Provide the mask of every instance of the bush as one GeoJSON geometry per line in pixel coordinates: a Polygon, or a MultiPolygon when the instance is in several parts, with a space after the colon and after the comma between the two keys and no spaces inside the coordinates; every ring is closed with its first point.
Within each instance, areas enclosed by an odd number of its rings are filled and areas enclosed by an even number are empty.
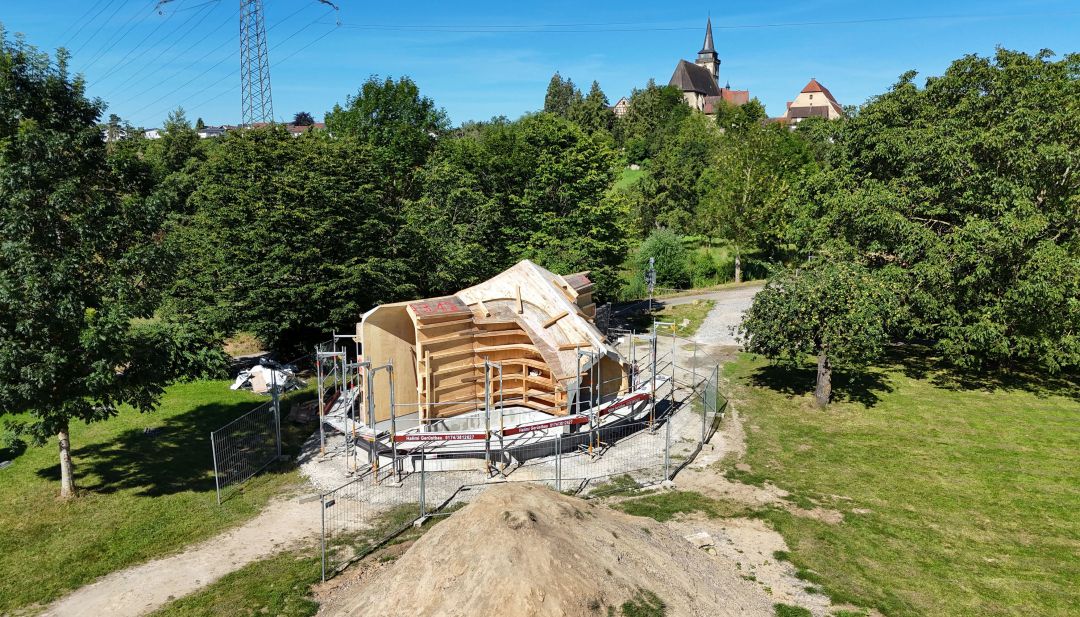
{"type": "Polygon", "coordinates": [[[689,253],[678,235],[667,229],[659,229],[652,232],[639,248],[636,260],[639,271],[643,273],[648,270],[650,258],[655,258],[655,265],[657,276],[657,285],[663,287],[684,288],[690,284],[690,277],[688,263],[689,253]]]}

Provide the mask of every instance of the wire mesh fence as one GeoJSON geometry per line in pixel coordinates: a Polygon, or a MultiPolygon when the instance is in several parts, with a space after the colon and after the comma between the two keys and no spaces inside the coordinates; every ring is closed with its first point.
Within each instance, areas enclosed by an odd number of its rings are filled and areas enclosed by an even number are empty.
{"type": "Polygon", "coordinates": [[[487,487],[506,482],[526,482],[543,484],[560,491],[594,498],[618,490],[654,485],[670,478],[699,452],[719,418],[715,388],[712,395],[704,395],[709,384],[715,385],[716,370],[703,382],[700,408],[690,405],[669,408],[652,421],[638,421],[563,434],[553,439],[523,437],[499,442],[487,459],[472,459],[472,468],[455,460],[449,466],[437,451],[426,451],[426,446],[398,456],[405,461],[394,471],[372,471],[322,495],[322,554],[324,578],[334,574],[413,524],[428,517],[445,515],[482,493],[487,487]]]}
{"type": "Polygon", "coordinates": [[[270,465],[281,453],[280,422],[280,407],[276,397],[210,433],[218,505],[227,496],[226,489],[244,482],[270,465]]]}

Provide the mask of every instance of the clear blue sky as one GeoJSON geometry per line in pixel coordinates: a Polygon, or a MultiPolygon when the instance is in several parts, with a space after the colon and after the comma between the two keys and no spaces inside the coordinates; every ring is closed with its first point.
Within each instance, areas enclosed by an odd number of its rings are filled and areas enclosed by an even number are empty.
{"type": "MultiPolygon", "coordinates": [[[[1048,47],[1059,54],[1080,51],[1080,4],[1075,0],[1001,1],[997,0],[888,3],[839,0],[772,1],[764,8],[751,8],[753,3],[669,3],[650,1],[576,2],[382,2],[339,0],[341,27],[333,10],[315,0],[265,0],[274,106],[277,118],[287,120],[303,109],[319,118],[337,102],[342,102],[371,74],[409,76],[457,122],[503,115],[513,118],[541,107],[546,84],[556,70],[585,88],[595,78],[613,102],[650,78],[666,84],[679,58],[692,59],[701,46],[706,16],[711,11],[721,65],[721,81],[752,92],[776,116],[812,76],[826,85],[843,104],[858,104],[889,87],[900,73],[912,68],[924,75],[940,74],[950,61],[967,53],[992,54],[997,45],[1032,52],[1048,47]]],[[[136,125],[159,126],[169,110],[182,105],[192,120],[200,116],[209,124],[240,122],[238,0],[174,0],[155,13],[156,0],[4,0],[0,19],[9,34],[22,31],[32,44],[51,51],[62,44],[75,53],[71,66],[87,77],[90,95],[105,98],[110,110],[136,125]]]]}

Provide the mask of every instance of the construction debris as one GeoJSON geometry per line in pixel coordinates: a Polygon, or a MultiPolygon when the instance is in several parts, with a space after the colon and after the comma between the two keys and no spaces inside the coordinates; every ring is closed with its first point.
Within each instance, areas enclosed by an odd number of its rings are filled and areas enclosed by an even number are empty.
{"type": "Polygon", "coordinates": [[[286,392],[302,388],[306,384],[296,376],[294,369],[287,367],[273,368],[259,364],[249,369],[241,371],[234,382],[230,387],[231,390],[248,389],[257,394],[269,394],[272,385],[276,384],[279,392],[286,392]]]}

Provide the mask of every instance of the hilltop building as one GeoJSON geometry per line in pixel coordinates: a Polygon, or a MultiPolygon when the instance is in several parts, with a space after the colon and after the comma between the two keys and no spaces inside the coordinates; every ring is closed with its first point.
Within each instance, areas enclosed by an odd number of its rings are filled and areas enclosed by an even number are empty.
{"type": "Polygon", "coordinates": [[[750,95],[748,90],[732,90],[729,84],[720,87],[719,80],[720,60],[714,44],[714,40],[710,17],[707,22],[705,38],[702,48],[698,53],[696,60],[692,63],[686,60],[680,60],[668,84],[682,89],[685,100],[690,107],[711,116],[721,101],[735,105],[742,105],[749,101],[750,95]]]}
{"type": "Polygon", "coordinates": [[[794,100],[787,102],[785,114],[776,120],[793,127],[806,118],[813,117],[819,117],[827,119],[837,119],[844,115],[842,107],[836,100],[828,89],[821,85],[814,77],[809,82],[794,100]]]}

